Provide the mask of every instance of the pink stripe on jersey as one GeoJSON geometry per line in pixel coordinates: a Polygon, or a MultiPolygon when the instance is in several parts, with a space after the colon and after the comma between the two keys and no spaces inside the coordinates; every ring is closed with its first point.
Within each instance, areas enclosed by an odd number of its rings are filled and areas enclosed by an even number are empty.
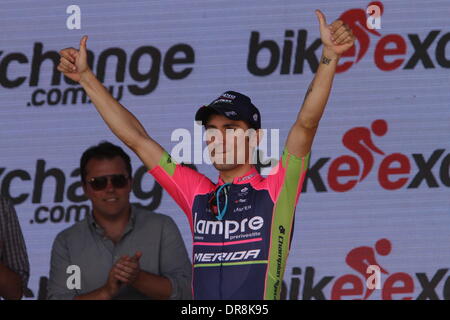
{"type": "Polygon", "coordinates": [[[194,242],[193,245],[208,246],[219,246],[234,245],[247,243],[256,242],[262,241],[262,238],[256,238],[254,239],[244,240],[238,241],[234,241],[221,243],[211,242],[194,242]]]}

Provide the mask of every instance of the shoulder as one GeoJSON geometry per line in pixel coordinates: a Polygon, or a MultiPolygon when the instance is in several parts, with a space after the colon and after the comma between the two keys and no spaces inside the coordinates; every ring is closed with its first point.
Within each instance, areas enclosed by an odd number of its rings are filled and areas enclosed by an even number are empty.
{"type": "Polygon", "coordinates": [[[169,239],[180,239],[180,231],[178,227],[174,221],[170,216],[163,214],[154,212],[146,209],[140,208],[134,208],[136,217],[135,225],[138,226],[138,234],[145,234],[145,238],[149,241],[153,240],[151,241],[161,241],[169,239]]]}
{"type": "Polygon", "coordinates": [[[54,241],[56,243],[68,242],[72,240],[76,241],[85,238],[85,234],[88,229],[88,223],[87,218],[84,218],[84,219],[80,221],[65,229],[58,233],[54,241]]]}
{"type": "Polygon", "coordinates": [[[1,215],[6,218],[7,218],[10,216],[15,214],[14,208],[12,202],[12,201],[5,197],[1,196],[0,197],[0,215],[1,215]]]}
{"type": "Polygon", "coordinates": [[[8,206],[10,202],[9,199],[5,197],[0,195],[0,208],[3,208],[8,206]]]}
{"type": "Polygon", "coordinates": [[[162,227],[166,225],[170,225],[175,224],[173,220],[170,216],[163,214],[154,212],[136,205],[133,205],[133,208],[136,219],[136,223],[140,225],[147,225],[147,224],[158,228],[162,227]]]}

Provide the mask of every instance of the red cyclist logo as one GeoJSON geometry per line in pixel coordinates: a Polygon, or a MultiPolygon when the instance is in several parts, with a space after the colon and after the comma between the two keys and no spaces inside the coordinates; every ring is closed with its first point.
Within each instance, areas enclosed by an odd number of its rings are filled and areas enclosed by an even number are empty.
{"type": "Polygon", "coordinates": [[[346,192],[351,190],[368,177],[371,172],[376,170],[377,179],[380,186],[387,190],[396,190],[405,187],[409,189],[415,189],[422,185],[426,185],[430,188],[437,188],[442,186],[450,187],[450,154],[444,149],[436,149],[430,154],[414,153],[410,156],[400,153],[386,154],[381,146],[381,142],[374,143],[375,138],[383,138],[389,135],[389,125],[385,119],[377,119],[371,123],[370,127],[355,127],[350,129],[343,134],[342,141],[343,146],[355,155],[343,155],[333,159],[329,157],[323,157],[316,160],[312,158],[306,176],[302,192],[307,192],[310,182],[317,192],[328,192],[325,181],[332,190],[338,192],[346,192]],[[329,161],[330,162],[325,180],[322,176],[321,172],[329,161]],[[381,162],[376,166],[376,159],[381,157],[381,162]]]}
{"type": "Polygon", "coordinates": [[[351,151],[357,154],[361,159],[363,163],[363,167],[362,174],[360,181],[362,181],[368,175],[372,168],[374,163],[374,158],[371,151],[379,154],[384,155],[383,151],[376,147],[372,140],[371,133],[371,129],[374,134],[378,136],[384,136],[387,131],[387,124],[385,120],[377,120],[372,123],[370,131],[367,127],[356,127],[351,129],[344,134],[342,141],[344,146],[351,151]]]}
{"type": "MultiPolygon", "coordinates": [[[[366,246],[363,246],[352,249],[347,255],[346,259],[346,263],[353,269],[361,274],[366,280],[365,283],[371,276],[371,274],[367,272],[368,268],[372,266],[376,266],[379,268],[380,272],[387,275],[389,272],[380,266],[377,261],[375,255],[378,254],[382,256],[386,256],[390,253],[392,248],[391,243],[388,239],[379,239],[375,244],[374,248],[366,246]]],[[[366,288],[366,293],[363,298],[364,301],[373,293],[374,289],[366,288]]]]}
{"type": "MultiPolygon", "coordinates": [[[[367,8],[353,8],[343,12],[339,18],[350,26],[356,38],[355,45],[342,54],[337,70],[338,73],[347,71],[366,56],[371,46],[375,45],[373,60],[376,67],[383,71],[392,71],[401,67],[406,70],[415,68],[421,65],[426,69],[436,68],[436,64],[443,68],[450,68],[450,59],[447,50],[450,39],[450,32],[446,30],[433,29],[424,36],[425,31],[419,21],[413,20],[421,34],[411,32],[406,35],[387,33],[386,30],[392,30],[392,18],[387,19],[384,15],[388,10],[381,1],[369,2],[367,8]],[[383,27],[375,29],[371,21],[380,21],[383,15],[383,27]]],[[[250,35],[247,62],[247,70],[255,76],[268,76],[275,73],[282,75],[291,74],[303,74],[307,65],[314,74],[319,66],[320,49],[322,45],[320,38],[309,38],[309,30],[305,29],[293,30],[288,28],[284,33],[284,39],[268,39],[258,31],[252,31],[250,35]],[[264,59],[259,58],[264,54],[264,59]]]]}
{"type": "MultiPolygon", "coordinates": [[[[358,47],[359,51],[354,62],[348,61],[342,64],[337,67],[337,72],[342,72],[348,70],[353,64],[361,60],[366,53],[370,45],[370,38],[369,33],[378,37],[382,35],[376,30],[368,28],[366,23],[367,19],[366,11],[364,9],[356,8],[355,9],[351,9],[343,13],[339,18],[341,20],[348,24],[356,38],[356,46],[353,46],[342,55],[344,57],[354,57],[356,53],[356,47],[358,47]]],[[[380,7],[380,17],[383,13],[384,9],[383,3],[377,1],[369,3],[369,7],[373,5],[380,7]]]]}
{"type": "MultiPolygon", "coordinates": [[[[344,12],[339,18],[350,26],[357,40],[355,45],[345,52],[342,56],[344,62],[338,65],[337,72],[345,72],[362,59],[367,52],[371,42],[370,36],[377,37],[374,55],[374,63],[381,71],[391,71],[397,69],[402,66],[405,60],[405,56],[409,50],[412,54],[402,69],[414,69],[421,62],[425,69],[436,68],[428,51],[433,43],[437,41],[435,49],[435,57],[438,64],[444,68],[450,68],[450,60],[446,55],[446,49],[447,45],[450,40],[450,32],[445,33],[438,39],[437,39],[442,30],[431,30],[426,37],[421,39],[418,34],[408,33],[409,46],[404,36],[397,34],[388,34],[383,36],[377,30],[368,28],[366,23],[367,19],[366,10],[361,8],[354,8],[344,12]],[[353,58],[353,60],[349,59],[344,58],[353,58]]],[[[383,3],[379,1],[370,2],[368,7],[375,6],[379,8],[379,16],[383,15],[385,9],[383,3]]],[[[388,26],[388,23],[383,24],[388,26]]]]}
{"type": "Polygon", "coordinates": [[[381,260],[385,266],[386,262],[384,257],[389,256],[393,251],[393,245],[391,240],[384,238],[376,240],[373,246],[359,246],[352,249],[346,254],[345,263],[358,274],[351,273],[340,275],[325,275],[318,277],[315,267],[309,266],[304,268],[296,267],[292,268],[291,278],[289,284],[284,283],[281,299],[301,300],[323,300],[330,299],[334,300],[349,299],[366,300],[376,291],[367,286],[367,280],[371,275],[367,272],[369,267],[376,267],[380,273],[385,275],[378,288],[380,294],[379,298],[386,300],[400,299],[407,300],[415,299],[420,300],[429,300],[450,299],[450,281],[449,268],[441,268],[434,271],[409,273],[403,272],[390,272],[382,267],[381,260]]]}
{"type": "MultiPolygon", "coordinates": [[[[346,257],[346,263],[353,269],[363,276],[364,280],[353,274],[342,275],[335,280],[331,289],[331,299],[335,300],[339,300],[343,298],[366,299],[375,291],[367,287],[367,280],[370,275],[367,272],[369,266],[375,266],[379,268],[380,272],[387,275],[380,286],[381,299],[385,300],[400,299],[406,300],[417,299],[440,299],[436,291],[436,287],[444,281],[443,295],[444,299],[448,299],[450,291],[450,277],[444,280],[449,268],[439,269],[432,277],[421,271],[415,274],[418,284],[416,283],[413,275],[405,272],[398,272],[390,273],[380,265],[377,261],[376,255],[382,256],[386,256],[390,254],[392,250],[392,242],[388,239],[384,238],[376,241],[374,248],[367,246],[361,246],[350,250],[346,257]],[[423,289],[417,297],[412,297],[416,287],[423,289]]],[[[328,277],[330,281],[335,277],[328,277]]]]}

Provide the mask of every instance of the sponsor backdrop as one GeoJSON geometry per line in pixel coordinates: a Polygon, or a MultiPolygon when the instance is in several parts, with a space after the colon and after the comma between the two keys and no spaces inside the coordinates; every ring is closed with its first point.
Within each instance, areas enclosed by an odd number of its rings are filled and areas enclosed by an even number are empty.
{"type": "MultiPolygon", "coordinates": [[[[279,129],[279,140],[282,145],[318,65],[321,47],[314,8],[321,8],[330,22],[341,16],[352,27],[357,38],[356,47],[342,58],[329,102],[314,143],[308,176],[298,205],[291,251],[284,279],[283,299],[450,299],[450,171],[450,92],[449,88],[450,40],[449,4],[447,0],[420,1],[412,0],[376,2],[378,9],[367,14],[368,1],[233,1],[31,1],[3,1],[0,13],[0,191],[14,200],[26,241],[31,265],[30,290],[26,293],[30,299],[44,299],[52,242],[57,233],[83,218],[90,208],[80,186],[78,165],[81,152],[104,139],[122,145],[110,132],[78,85],[71,83],[56,71],[59,49],[77,45],[82,35],[89,35],[88,46],[93,69],[113,94],[139,118],[153,137],[170,151],[180,141],[170,141],[173,130],[183,128],[194,134],[193,116],[196,109],[230,88],[248,94],[261,111],[263,127],[279,129]],[[379,265],[381,273],[380,289],[368,290],[365,285],[367,265],[379,265]],[[70,29],[77,11],[65,11],[73,3],[81,9],[81,29],[70,29]]],[[[134,178],[133,202],[174,218],[182,233],[189,252],[192,244],[187,218],[147,172],[133,153],[134,178]]],[[[216,172],[207,164],[197,164],[196,168],[215,180],[216,172]]],[[[278,158],[275,148],[263,148],[266,158],[278,158]]],[[[268,140],[277,138],[268,131],[268,140]]]]}

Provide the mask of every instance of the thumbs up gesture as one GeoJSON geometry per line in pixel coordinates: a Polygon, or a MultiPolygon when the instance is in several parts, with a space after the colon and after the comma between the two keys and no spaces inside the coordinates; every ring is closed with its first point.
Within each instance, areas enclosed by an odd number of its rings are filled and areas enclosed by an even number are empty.
{"type": "Polygon", "coordinates": [[[66,48],[60,51],[60,62],[57,68],[62,73],[67,77],[74,81],[79,82],[81,78],[82,74],[89,70],[89,67],[87,63],[87,53],[86,44],[88,37],[84,35],[80,41],[79,50],[72,48],[66,48]]]}
{"type": "Polygon", "coordinates": [[[331,51],[338,57],[347,50],[354,45],[355,38],[352,31],[347,24],[344,24],[342,20],[335,20],[332,24],[327,24],[325,15],[319,10],[316,10],[315,12],[319,22],[320,28],[320,33],[322,42],[325,48],[330,49],[327,51],[331,51]]]}

